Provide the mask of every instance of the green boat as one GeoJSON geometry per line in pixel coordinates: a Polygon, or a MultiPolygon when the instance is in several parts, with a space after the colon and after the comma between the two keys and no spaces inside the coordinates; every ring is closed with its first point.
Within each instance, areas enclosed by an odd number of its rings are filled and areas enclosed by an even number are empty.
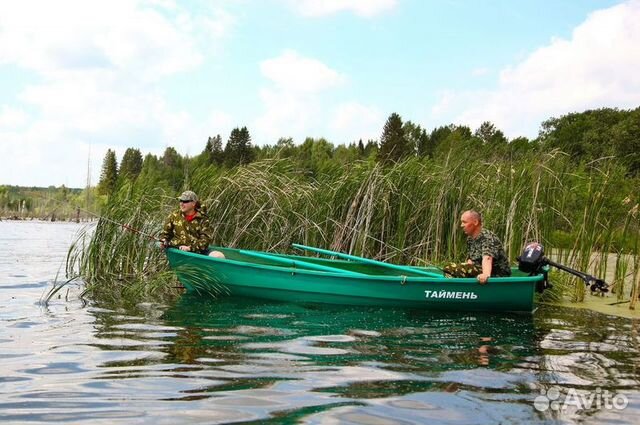
{"type": "Polygon", "coordinates": [[[402,307],[435,310],[478,311],[505,311],[532,312],[534,305],[534,291],[546,280],[546,271],[532,276],[513,268],[511,277],[490,278],[487,284],[481,286],[475,278],[446,278],[440,269],[433,267],[418,267],[400,266],[309,247],[296,245],[301,248],[350,259],[346,260],[269,253],[217,247],[210,247],[225,254],[225,260],[170,248],[166,252],[170,266],[188,292],[193,292],[259,298],[279,301],[402,307]]]}

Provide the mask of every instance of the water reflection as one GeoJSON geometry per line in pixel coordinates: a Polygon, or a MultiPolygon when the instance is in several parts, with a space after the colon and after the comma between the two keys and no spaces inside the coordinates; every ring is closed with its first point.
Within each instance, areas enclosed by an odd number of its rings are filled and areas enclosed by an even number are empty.
{"type": "MultiPolygon", "coordinates": [[[[208,406],[244,421],[320,423],[424,423],[429,420],[446,423],[530,422],[551,419],[576,419],[556,412],[540,412],[533,408],[533,399],[553,384],[589,389],[597,386],[637,391],[637,341],[631,342],[627,330],[636,325],[627,320],[613,318],[604,332],[592,332],[594,317],[589,312],[578,318],[571,310],[540,311],[534,315],[495,315],[479,313],[431,312],[413,310],[339,307],[266,302],[258,300],[222,299],[186,295],[151,320],[148,312],[132,310],[118,314],[105,306],[96,310],[97,333],[112,343],[102,347],[113,353],[115,340],[139,354],[147,347],[152,346],[157,355],[105,363],[109,379],[138,380],[162,375],[168,388],[173,385],[173,395],[164,399],[183,403],[207,400],[208,406]],[[189,385],[175,385],[177,381],[186,381],[189,385]]],[[[632,397],[631,410],[638,408],[632,397]]]]}
{"type": "Polygon", "coordinates": [[[223,356],[232,350],[235,359],[240,353],[251,356],[256,351],[300,356],[319,364],[349,364],[376,363],[384,364],[384,369],[396,371],[411,371],[427,366],[433,371],[474,367],[480,365],[508,369],[520,358],[533,355],[532,348],[537,346],[534,320],[531,315],[502,315],[430,312],[412,310],[340,307],[311,305],[267,303],[257,300],[218,300],[186,295],[162,316],[166,322],[189,330],[191,342],[183,346],[176,344],[176,350],[192,350],[198,345],[201,356],[207,351],[223,356]]]}

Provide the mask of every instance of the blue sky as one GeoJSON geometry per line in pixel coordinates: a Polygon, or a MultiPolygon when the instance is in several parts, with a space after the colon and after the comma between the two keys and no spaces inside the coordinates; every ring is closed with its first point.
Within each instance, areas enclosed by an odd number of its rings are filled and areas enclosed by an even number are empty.
{"type": "Polygon", "coordinates": [[[279,137],[292,137],[297,144],[307,137],[324,137],[336,144],[378,137],[388,115],[394,112],[429,129],[454,122],[476,128],[483,121],[492,121],[510,137],[535,137],[543,119],[596,107],[640,107],[640,0],[475,1],[471,0],[251,0],[183,1],[162,0],[21,2],[0,0],[0,184],[83,187],[87,179],[87,162],[90,158],[92,183],[96,184],[106,148],[114,148],[120,158],[127,146],[158,154],[171,145],[184,154],[195,155],[202,151],[208,137],[220,133],[225,141],[234,126],[247,126],[256,144],[274,144],[279,137]]]}

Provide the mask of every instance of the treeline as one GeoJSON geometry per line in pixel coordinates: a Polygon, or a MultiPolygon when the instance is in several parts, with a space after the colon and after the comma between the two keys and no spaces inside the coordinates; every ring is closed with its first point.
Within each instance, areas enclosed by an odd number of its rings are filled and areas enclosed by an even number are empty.
{"type": "Polygon", "coordinates": [[[114,150],[108,150],[103,161],[98,193],[107,195],[113,192],[120,182],[141,179],[174,190],[180,190],[194,171],[202,167],[214,167],[222,170],[266,159],[291,159],[297,164],[299,171],[311,177],[329,168],[364,160],[387,164],[399,162],[413,157],[441,161],[453,150],[471,150],[480,158],[487,160],[507,158],[516,162],[532,152],[542,153],[557,149],[571,156],[576,163],[586,163],[600,158],[611,157],[625,167],[627,175],[631,177],[640,175],[640,109],[622,110],[606,108],[570,114],[544,121],[538,138],[531,140],[525,137],[509,139],[492,122],[484,122],[475,130],[463,125],[440,126],[429,131],[410,121],[405,121],[396,113],[391,114],[384,125],[379,140],[356,141],[336,146],[324,138],[308,138],[298,145],[292,138],[281,138],[274,145],[254,146],[249,130],[245,127],[233,129],[224,145],[220,134],[208,139],[202,152],[194,157],[182,156],[172,147],[168,147],[160,157],[150,154],[143,156],[139,149],[131,148],[126,150],[119,165],[114,150]]]}
{"type": "Polygon", "coordinates": [[[605,157],[613,157],[627,168],[628,174],[632,176],[640,176],[640,107],[633,110],[603,109],[591,110],[580,113],[573,113],[557,118],[552,118],[542,123],[539,139],[544,148],[557,148],[579,161],[591,161],[605,157]]]}
{"type": "Polygon", "coordinates": [[[475,132],[466,126],[451,125],[436,128],[429,132],[420,126],[410,121],[403,122],[398,114],[392,113],[385,124],[379,140],[359,141],[336,146],[324,138],[307,138],[297,145],[292,138],[280,138],[274,145],[254,146],[247,127],[233,129],[225,145],[220,134],[208,139],[202,152],[194,157],[182,156],[172,147],[167,147],[160,157],[148,153],[144,158],[139,149],[127,148],[118,166],[115,150],[108,150],[103,161],[100,182],[98,186],[99,194],[108,195],[121,183],[139,179],[177,190],[183,187],[185,179],[197,169],[204,167],[212,167],[227,171],[233,167],[267,159],[291,159],[297,164],[298,171],[310,177],[336,166],[344,166],[354,162],[364,160],[388,164],[402,161],[411,157],[426,158],[442,158],[453,148],[478,149],[482,157],[520,156],[539,147],[538,141],[520,137],[509,141],[492,123],[484,122],[475,132]]]}
{"type": "Polygon", "coordinates": [[[86,220],[92,217],[85,211],[95,209],[96,196],[93,190],[69,188],[63,185],[59,187],[50,186],[46,188],[34,187],[25,187],[6,185],[0,185],[0,218],[11,219],[20,219],[35,218],[54,221],[59,220],[86,220]]]}

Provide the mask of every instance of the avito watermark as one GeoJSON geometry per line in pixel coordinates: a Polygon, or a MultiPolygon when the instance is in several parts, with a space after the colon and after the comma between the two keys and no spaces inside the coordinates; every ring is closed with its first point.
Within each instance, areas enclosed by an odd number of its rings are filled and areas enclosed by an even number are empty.
{"type": "Polygon", "coordinates": [[[547,390],[543,390],[540,396],[536,397],[534,401],[534,406],[537,410],[542,411],[552,410],[553,411],[562,411],[568,408],[572,408],[578,410],[604,409],[611,410],[622,410],[626,408],[628,404],[628,398],[623,394],[617,393],[613,393],[608,390],[603,390],[599,387],[592,391],[585,392],[585,391],[580,392],[573,388],[563,391],[561,387],[553,386],[547,390]]]}

